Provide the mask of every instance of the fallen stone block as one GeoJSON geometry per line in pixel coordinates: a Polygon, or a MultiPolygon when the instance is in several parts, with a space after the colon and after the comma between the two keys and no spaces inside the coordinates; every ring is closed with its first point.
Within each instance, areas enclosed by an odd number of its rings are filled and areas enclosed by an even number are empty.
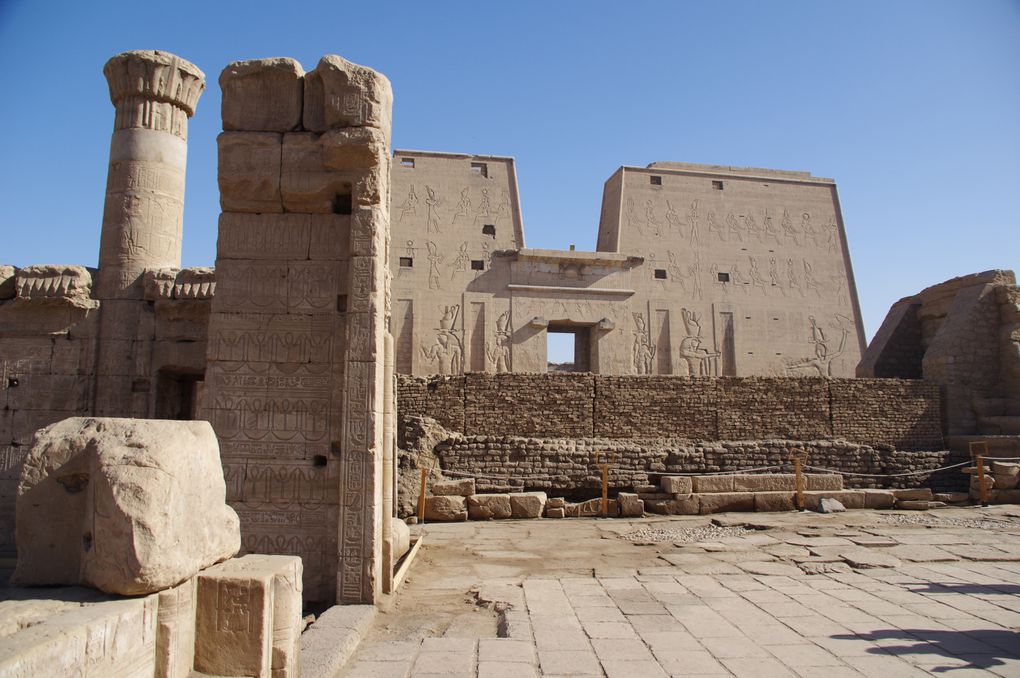
{"type": "Polygon", "coordinates": [[[523,519],[540,518],[543,516],[547,500],[547,496],[545,492],[528,492],[524,493],[510,493],[510,499],[511,517],[523,519]]]}
{"type": "MultiPolygon", "coordinates": [[[[997,489],[995,486],[995,478],[993,475],[985,473],[984,476],[986,490],[997,489]]],[[[970,484],[971,491],[979,491],[980,487],[980,475],[975,474],[971,475],[970,484]]]]}
{"type": "Polygon", "coordinates": [[[870,509],[892,509],[895,504],[896,500],[895,494],[891,491],[885,490],[864,490],[864,507],[870,509]]]}
{"type": "Polygon", "coordinates": [[[424,516],[426,521],[443,522],[455,522],[466,521],[469,515],[465,496],[431,496],[425,498],[425,507],[424,516]]]}
{"type": "Polygon", "coordinates": [[[510,494],[477,494],[467,497],[468,516],[473,520],[507,519],[512,516],[510,494]]]}
{"type": "Polygon", "coordinates": [[[784,492],[759,492],[754,494],[754,510],[757,512],[774,512],[791,511],[796,509],[795,501],[796,497],[794,492],[786,491],[784,492]]]}
{"type": "Polygon", "coordinates": [[[644,502],[645,508],[650,512],[662,515],[699,515],[701,503],[698,495],[690,494],[692,495],[683,495],[667,500],[656,500],[648,502],[644,502]]]}
{"type": "Polygon", "coordinates": [[[250,554],[206,569],[197,576],[195,671],[220,676],[244,676],[292,678],[298,675],[299,646],[302,627],[301,602],[301,558],[294,556],[277,556],[250,554]]]}
{"type": "Polygon", "coordinates": [[[964,504],[969,502],[970,498],[969,494],[965,492],[946,492],[944,493],[935,493],[933,496],[935,500],[947,503],[948,504],[964,504]]]}
{"type": "Polygon", "coordinates": [[[693,492],[698,494],[707,493],[733,492],[734,484],[734,475],[722,475],[720,476],[696,476],[692,478],[693,484],[693,492]]]}
{"type": "Polygon", "coordinates": [[[19,483],[16,509],[18,562],[12,581],[20,585],[71,585],[83,583],[113,594],[138,595],[170,588],[190,578],[200,570],[236,554],[241,544],[237,513],[225,503],[226,492],[215,434],[208,422],[75,417],[38,430],[19,483]]]}
{"type": "Polygon", "coordinates": [[[737,511],[754,511],[754,494],[749,492],[720,492],[711,494],[699,495],[699,514],[706,514],[737,511]]]}
{"type": "Polygon", "coordinates": [[[831,498],[837,500],[847,509],[861,509],[865,508],[865,501],[866,495],[864,491],[856,490],[844,490],[840,491],[806,491],[802,493],[804,498],[804,508],[809,510],[820,511],[820,504],[823,498],[831,498]]]}
{"type": "Polygon", "coordinates": [[[566,518],[566,512],[564,507],[548,507],[546,510],[546,517],[554,519],[559,518],[566,518]]]}
{"type": "Polygon", "coordinates": [[[693,493],[693,481],[691,477],[675,476],[662,476],[660,483],[663,493],[677,495],[687,495],[693,493]]]}
{"type": "Polygon", "coordinates": [[[1020,464],[1008,462],[1001,462],[990,460],[989,466],[990,470],[993,475],[1007,475],[1020,476],[1020,464]]]}
{"type": "Polygon", "coordinates": [[[933,502],[918,500],[897,500],[895,508],[899,510],[927,510],[934,507],[930,506],[933,502]]]}
{"type": "MultiPolygon", "coordinates": [[[[577,503],[568,503],[565,508],[566,517],[598,517],[602,515],[602,501],[600,497],[586,501],[577,503]]],[[[619,516],[619,505],[617,499],[607,499],[607,516],[611,517],[615,517],[619,516]]]]}
{"type": "Polygon", "coordinates": [[[1002,474],[996,473],[993,474],[994,484],[996,489],[1007,490],[1016,489],[1020,481],[1020,477],[1013,474],[1002,474]]]}
{"type": "Polygon", "coordinates": [[[553,497],[547,499],[546,507],[555,509],[560,508],[565,508],[567,501],[562,497],[553,497]]]}
{"type": "Polygon", "coordinates": [[[639,494],[644,493],[655,493],[660,491],[660,487],[655,485],[647,484],[635,484],[633,487],[634,492],[639,494]]]}
{"type": "Polygon", "coordinates": [[[676,496],[674,493],[662,492],[655,492],[653,493],[639,493],[635,496],[644,501],[660,501],[672,499],[676,496]]]}
{"type": "Polygon", "coordinates": [[[392,528],[391,557],[393,562],[399,560],[410,548],[411,539],[409,526],[401,520],[395,519],[391,522],[392,528]]]}
{"type": "Polygon", "coordinates": [[[933,495],[931,488],[923,488],[899,489],[891,490],[897,500],[932,501],[933,495]]]}
{"type": "MultiPolygon", "coordinates": [[[[157,595],[61,607],[52,612],[46,610],[47,601],[37,601],[42,608],[31,620],[19,625],[21,629],[0,638],[0,674],[6,678],[39,678],[53,676],[156,676],[157,595]]],[[[0,602],[0,619],[10,614],[0,602]]]]}
{"type": "Polygon", "coordinates": [[[844,512],[846,511],[846,507],[840,502],[836,498],[824,497],[820,499],[819,508],[819,512],[824,514],[844,512]]]}
{"type": "Polygon", "coordinates": [[[471,495],[476,494],[475,485],[475,481],[472,477],[463,479],[434,481],[431,485],[431,494],[438,496],[462,496],[466,497],[471,495]]]}
{"type": "Polygon", "coordinates": [[[619,492],[617,498],[620,508],[620,515],[623,517],[641,517],[644,513],[644,502],[637,494],[619,492]]]}

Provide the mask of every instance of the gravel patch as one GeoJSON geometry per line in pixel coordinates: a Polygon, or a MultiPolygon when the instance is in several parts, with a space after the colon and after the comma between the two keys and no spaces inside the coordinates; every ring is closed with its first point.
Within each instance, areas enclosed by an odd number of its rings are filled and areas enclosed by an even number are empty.
{"type": "Polygon", "coordinates": [[[665,529],[661,528],[643,528],[620,535],[621,538],[639,544],[650,544],[670,542],[677,543],[711,542],[727,537],[737,537],[755,533],[758,531],[737,527],[724,527],[713,525],[686,528],[678,527],[665,529]]]}
{"type": "Polygon", "coordinates": [[[937,515],[925,513],[909,514],[892,514],[876,513],[875,518],[889,524],[898,525],[933,527],[950,527],[987,530],[1020,529],[1020,520],[1007,518],[960,518],[942,517],[937,515]]]}

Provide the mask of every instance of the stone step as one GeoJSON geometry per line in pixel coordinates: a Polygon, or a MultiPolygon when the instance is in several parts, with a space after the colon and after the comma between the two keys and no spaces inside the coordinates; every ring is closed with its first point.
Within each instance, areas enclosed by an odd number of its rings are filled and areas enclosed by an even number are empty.
{"type": "MultiPolygon", "coordinates": [[[[737,474],[714,476],[697,476],[693,478],[693,493],[700,494],[731,492],[749,492],[794,491],[796,487],[796,476],[792,473],[787,474],[737,474]]],[[[817,490],[838,491],[843,489],[842,475],[837,474],[803,474],[804,490],[817,490]]]]}

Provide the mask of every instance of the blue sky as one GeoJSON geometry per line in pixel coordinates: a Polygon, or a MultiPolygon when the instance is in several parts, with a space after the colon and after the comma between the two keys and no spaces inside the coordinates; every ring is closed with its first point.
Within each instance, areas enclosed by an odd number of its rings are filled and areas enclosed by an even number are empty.
{"type": "Polygon", "coordinates": [[[127,49],[164,49],[189,59],[205,71],[209,84],[191,124],[185,223],[184,265],[212,265],[218,212],[215,138],[220,128],[218,74],[232,60],[273,56],[295,56],[309,71],[323,54],[334,53],[383,71],[395,90],[394,146],[406,148],[511,155],[517,160],[528,246],[594,249],[603,181],[619,166],[670,160],[805,170],[838,182],[867,334],[872,337],[892,301],[952,276],[993,268],[1016,268],[1020,243],[1020,2],[1013,0],[658,2],[328,2],[211,2],[133,3],[0,0],[1,140],[0,144],[0,263],[96,263],[113,111],[101,69],[108,57],[127,49]]]}

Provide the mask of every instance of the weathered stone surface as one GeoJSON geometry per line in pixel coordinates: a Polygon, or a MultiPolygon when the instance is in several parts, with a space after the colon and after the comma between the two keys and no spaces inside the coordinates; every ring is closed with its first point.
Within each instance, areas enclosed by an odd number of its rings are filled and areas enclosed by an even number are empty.
{"type": "Polygon", "coordinates": [[[897,500],[907,500],[930,501],[933,499],[933,494],[930,488],[923,488],[899,489],[891,490],[897,500]]]}
{"type": "Polygon", "coordinates": [[[693,492],[698,494],[707,493],[734,492],[734,475],[720,475],[718,476],[698,476],[693,478],[693,492]]]}
{"type": "Polygon", "coordinates": [[[788,491],[784,492],[758,492],[754,494],[754,510],[758,512],[778,512],[795,510],[796,506],[795,501],[795,493],[788,491]]]}
{"type": "Polygon", "coordinates": [[[462,496],[466,497],[475,494],[475,482],[473,478],[466,478],[462,479],[436,481],[431,484],[430,488],[433,495],[440,496],[462,496]]]}
{"type": "Polygon", "coordinates": [[[754,511],[754,494],[749,492],[720,492],[717,493],[698,495],[700,504],[699,509],[700,514],[707,514],[734,511],[754,511]]]}
{"type": "Polygon", "coordinates": [[[699,495],[690,494],[678,496],[667,500],[656,500],[643,502],[645,507],[649,512],[664,515],[696,515],[699,513],[701,504],[699,500],[699,495]]]}
{"type": "Polygon", "coordinates": [[[828,513],[846,512],[846,507],[836,499],[827,497],[823,497],[820,501],[819,508],[819,512],[827,514],[828,513]]]}
{"type": "Polygon", "coordinates": [[[562,497],[551,497],[547,499],[547,508],[565,508],[567,501],[562,497]]]}
{"type": "Polygon", "coordinates": [[[940,501],[949,504],[963,504],[968,502],[970,498],[969,494],[965,492],[942,492],[940,493],[935,493],[933,496],[936,501],[940,501]]]}
{"type": "MultiPolygon", "coordinates": [[[[999,462],[994,460],[989,462],[990,472],[995,475],[1007,475],[1020,476],[1020,464],[1009,462],[999,462]]],[[[2,274],[0,274],[0,278],[2,278],[2,274]]]]}
{"type": "Polygon", "coordinates": [[[241,544],[237,514],[225,503],[225,487],[215,434],[208,422],[90,418],[68,418],[39,431],[24,466],[17,499],[18,566],[13,580],[22,585],[88,584],[107,592],[134,595],[161,590],[184,581],[203,568],[236,554],[241,544]]]}
{"type": "Polygon", "coordinates": [[[563,507],[547,507],[546,512],[546,517],[554,519],[559,518],[566,518],[566,509],[563,507]]]}
{"type": "Polygon", "coordinates": [[[892,491],[880,490],[864,490],[864,502],[865,508],[872,509],[892,509],[896,501],[895,495],[892,491]]]}
{"type": "Polygon", "coordinates": [[[473,520],[485,520],[510,518],[512,514],[510,498],[510,494],[476,494],[467,498],[468,516],[473,520]]]}
{"type": "MultiPolygon", "coordinates": [[[[617,496],[620,508],[621,517],[641,517],[644,512],[644,501],[639,498],[636,494],[620,492],[617,496]]],[[[664,477],[663,481],[668,480],[664,477]]]]}
{"type": "Polygon", "coordinates": [[[812,575],[817,574],[846,574],[851,572],[850,566],[843,562],[826,562],[809,561],[798,563],[798,567],[806,574],[812,575]]]}
{"type": "Polygon", "coordinates": [[[219,156],[218,175],[221,208],[224,212],[259,213],[282,213],[284,209],[281,194],[281,169],[283,145],[283,137],[280,133],[260,132],[223,132],[217,138],[219,156]]]}
{"type": "Polygon", "coordinates": [[[284,132],[293,131],[300,128],[302,122],[304,70],[296,60],[289,58],[267,58],[232,62],[220,73],[219,82],[222,93],[221,111],[223,130],[284,132]]]}
{"type": "MultiPolygon", "coordinates": [[[[568,517],[593,517],[602,515],[602,502],[601,498],[597,498],[576,503],[568,503],[565,507],[565,515],[568,517]]],[[[607,516],[615,517],[619,515],[619,502],[615,499],[611,498],[607,500],[607,516]]]]}
{"type": "Polygon", "coordinates": [[[737,566],[742,570],[750,574],[773,576],[781,576],[796,577],[802,574],[801,570],[796,566],[778,562],[770,561],[748,561],[746,562],[736,562],[737,566]]]}
{"type": "Polygon", "coordinates": [[[924,501],[920,500],[898,500],[896,503],[895,508],[899,510],[928,510],[935,507],[933,505],[935,502],[924,501]]]}
{"type": "Polygon", "coordinates": [[[157,595],[62,607],[52,612],[46,610],[46,601],[32,601],[44,604],[42,610],[16,633],[0,638],[0,675],[12,678],[40,678],[46,676],[156,676],[157,636],[157,595]]]}
{"type": "Polygon", "coordinates": [[[99,305],[92,297],[93,280],[90,271],[83,266],[73,265],[58,265],[38,264],[17,269],[14,278],[17,299],[22,300],[42,301],[65,304],[82,309],[94,308],[99,305]]]}
{"type": "Polygon", "coordinates": [[[509,497],[511,510],[511,517],[516,518],[542,518],[547,500],[547,494],[543,492],[527,492],[525,493],[511,493],[509,497]]]}
{"type": "Polygon", "coordinates": [[[392,521],[392,560],[395,562],[405,554],[409,550],[411,541],[410,528],[405,522],[396,519],[392,521]]]}
{"type": "Polygon", "coordinates": [[[371,126],[389,131],[391,124],[392,90],[387,78],[371,69],[352,63],[336,55],[328,55],[321,58],[315,69],[305,75],[303,125],[306,130],[320,132],[335,128],[371,126]]]}
{"type": "Polygon", "coordinates": [[[901,566],[901,561],[896,557],[886,554],[879,550],[858,547],[856,548],[847,548],[839,551],[839,557],[845,561],[852,567],[856,569],[865,569],[882,567],[895,568],[901,566]]]}
{"type": "Polygon", "coordinates": [[[0,300],[7,300],[15,298],[16,292],[15,277],[17,270],[14,266],[8,265],[0,265],[0,300]]]}
{"type": "Polygon", "coordinates": [[[331,677],[339,675],[347,661],[354,652],[362,638],[368,631],[377,612],[374,605],[337,605],[330,608],[320,615],[316,619],[301,636],[300,641],[301,663],[302,675],[314,678],[321,677],[331,677]]]}
{"type": "Polygon", "coordinates": [[[805,489],[811,491],[838,491],[844,489],[843,476],[838,474],[805,474],[804,479],[805,489]]]}
{"type": "Polygon", "coordinates": [[[197,576],[197,594],[195,670],[212,675],[240,675],[267,678],[274,676],[294,678],[298,675],[299,641],[302,627],[301,604],[301,560],[293,556],[275,556],[250,554],[206,569],[197,576]]]}
{"type": "Polygon", "coordinates": [[[451,522],[467,521],[468,517],[466,498],[462,496],[430,496],[425,499],[425,521],[451,522]]]}
{"type": "Polygon", "coordinates": [[[197,579],[193,577],[179,585],[159,592],[156,625],[156,645],[155,652],[156,678],[189,678],[194,662],[197,579]]]}
{"type": "Polygon", "coordinates": [[[1014,474],[1004,474],[996,473],[993,475],[994,481],[994,485],[996,489],[1005,490],[1015,489],[1020,481],[1020,477],[1014,474]]]}
{"type": "Polygon", "coordinates": [[[804,509],[819,511],[822,498],[832,498],[838,500],[846,509],[860,509],[865,507],[866,495],[864,490],[843,490],[841,491],[806,491],[802,493],[804,502],[804,509]]]}
{"type": "Polygon", "coordinates": [[[691,494],[693,491],[693,482],[691,477],[673,476],[663,476],[660,483],[663,492],[671,494],[691,494]]]}

